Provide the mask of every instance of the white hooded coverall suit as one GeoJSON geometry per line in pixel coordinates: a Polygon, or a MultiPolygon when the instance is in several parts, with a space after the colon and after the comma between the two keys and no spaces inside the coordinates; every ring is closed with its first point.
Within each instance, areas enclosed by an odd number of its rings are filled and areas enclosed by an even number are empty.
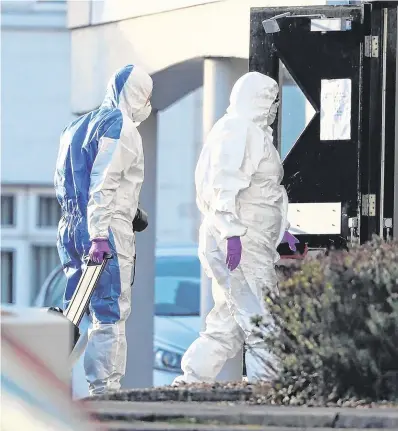
{"type": "Polygon", "coordinates": [[[86,377],[91,395],[120,389],[121,379],[125,375],[127,352],[125,324],[131,309],[131,285],[134,279],[135,263],[135,237],[132,225],[137,209],[141,187],[144,179],[144,155],[141,137],[136,126],[150,115],[151,107],[149,100],[153,85],[151,77],[138,66],[128,65],[117,71],[109,82],[105,99],[99,108],[73,121],[62,133],[55,174],[55,186],[57,197],[62,209],[62,217],[59,224],[57,243],[59,255],[67,280],[64,301],[66,309],[79,281],[85,266],[84,258],[88,255],[92,241],[97,238],[108,239],[113,258],[108,263],[101,277],[90,302],[90,314],[92,318],[92,327],[89,331],[84,361],[86,377]]]}
{"type": "Polygon", "coordinates": [[[195,176],[198,206],[203,216],[199,237],[199,257],[204,270],[212,280],[212,289],[215,306],[206,318],[206,328],[188,349],[182,360],[183,375],[177,378],[175,382],[214,382],[226,361],[234,357],[246,341],[248,348],[246,356],[247,373],[249,381],[275,378],[275,364],[264,343],[254,332],[259,331],[252,322],[252,317],[259,316],[272,323],[265,304],[264,295],[267,289],[272,291],[277,288],[275,264],[279,257],[276,249],[288,227],[287,218],[288,201],[286,191],[282,185],[283,169],[279,155],[273,144],[271,125],[275,118],[277,109],[278,84],[271,78],[256,72],[250,72],[241,77],[235,84],[230,97],[230,105],[226,113],[215,125],[208,136],[198,162],[195,176]],[[242,257],[239,265],[232,273],[226,265],[227,238],[240,236],[242,245],[242,257]],[[267,361],[273,364],[271,368],[266,366],[267,361]]]}

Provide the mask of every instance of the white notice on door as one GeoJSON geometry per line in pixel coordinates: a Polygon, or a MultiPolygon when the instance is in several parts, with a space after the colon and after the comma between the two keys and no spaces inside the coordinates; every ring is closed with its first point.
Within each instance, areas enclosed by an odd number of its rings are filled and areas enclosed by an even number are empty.
{"type": "Polygon", "coordinates": [[[329,80],[321,80],[321,111],[320,138],[322,141],[335,140],[351,140],[351,79],[333,79],[329,80]]]}

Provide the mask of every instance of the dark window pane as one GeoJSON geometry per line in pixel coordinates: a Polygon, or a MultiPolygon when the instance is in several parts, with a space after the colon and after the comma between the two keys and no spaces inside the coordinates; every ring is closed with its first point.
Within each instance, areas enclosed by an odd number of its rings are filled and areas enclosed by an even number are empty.
{"type": "Polygon", "coordinates": [[[1,196],[1,225],[4,226],[14,226],[15,224],[15,201],[14,196],[1,196]]]}
{"type": "Polygon", "coordinates": [[[14,253],[9,251],[1,251],[1,303],[13,303],[13,295],[14,273],[14,253]]]}
{"type": "Polygon", "coordinates": [[[39,199],[38,216],[37,225],[40,227],[57,227],[59,221],[61,217],[61,209],[57,199],[53,197],[41,196],[39,199]]]}

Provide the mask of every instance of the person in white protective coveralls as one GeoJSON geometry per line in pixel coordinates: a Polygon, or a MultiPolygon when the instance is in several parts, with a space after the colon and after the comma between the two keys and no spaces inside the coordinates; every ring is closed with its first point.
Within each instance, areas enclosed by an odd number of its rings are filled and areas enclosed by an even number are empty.
{"type": "Polygon", "coordinates": [[[139,67],[130,65],[119,69],[109,82],[105,100],[99,108],[75,120],[62,132],[55,174],[55,185],[57,197],[62,209],[62,217],[59,224],[57,243],[59,255],[67,278],[67,283],[63,306],[67,307],[84,269],[84,257],[89,255],[92,260],[98,263],[102,262],[105,253],[112,253],[113,257],[108,263],[93,294],[90,304],[90,314],[92,318],[92,327],[89,331],[84,363],[90,395],[120,389],[120,380],[125,374],[127,350],[125,331],[125,322],[131,311],[131,289],[135,268],[135,240],[132,224],[137,210],[140,192],[144,177],[144,156],[141,137],[136,126],[151,114],[150,98],[153,84],[150,76],[139,67]]]}
{"type": "MultiPolygon", "coordinates": [[[[288,199],[285,189],[282,185],[283,169],[279,155],[273,144],[271,125],[276,117],[278,105],[278,85],[273,79],[257,72],[250,72],[241,77],[233,87],[227,112],[214,126],[207,138],[198,161],[195,177],[198,206],[203,216],[199,237],[199,256],[205,272],[212,280],[212,289],[215,306],[206,318],[206,328],[188,349],[182,359],[183,375],[176,378],[173,384],[200,382],[213,383],[226,361],[234,357],[246,342],[248,349],[246,356],[247,377],[249,381],[274,378],[277,365],[261,339],[253,333],[258,330],[252,322],[252,318],[259,315],[272,325],[272,320],[265,305],[264,296],[267,289],[274,291],[277,287],[275,264],[279,258],[277,247],[284,237],[288,227],[287,216],[288,199]]],[[[291,243],[289,236],[285,241],[291,243]]]]}

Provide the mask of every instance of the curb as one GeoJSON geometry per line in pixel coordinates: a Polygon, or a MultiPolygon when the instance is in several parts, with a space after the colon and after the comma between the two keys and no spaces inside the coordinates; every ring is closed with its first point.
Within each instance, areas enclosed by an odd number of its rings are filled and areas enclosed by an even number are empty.
{"type": "MultiPolygon", "coordinates": [[[[107,431],[221,431],[264,431],[264,427],[253,426],[253,425],[246,427],[247,426],[207,425],[180,424],[160,423],[151,423],[135,422],[131,423],[121,422],[110,422],[106,424],[107,428],[107,431]]],[[[348,430],[333,428],[304,428],[291,428],[267,427],[265,431],[346,431],[348,430]]],[[[363,431],[363,429],[352,429],[348,431],[363,431]]],[[[384,431],[381,429],[373,429],[373,431],[384,431]]]]}
{"type": "Polygon", "coordinates": [[[142,402],[246,402],[251,400],[255,396],[269,391],[268,385],[265,390],[254,390],[250,387],[244,388],[213,388],[212,390],[197,388],[174,388],[162,389],[158,388],[140,389],[135,389],[123,390],[107,394],[88,397],[83,400],[88,402],[95,401],[119,401],[142,402]]]}
{"type": "Polygon", "coordinates": [[[227,405],[199,403],[173,403],[167,402],[161,403],[145,402],[102,401],[98,402],[86,402],[86,407],[95,417],[104,422],[119,421],[141,421],[147,423],[165,422],[183,419],[192,424],[251,425],[292,429],[296,428],[356,429],[398,429],[398,409],[380,408],[369,409],[337,408],[305,408],[274,406],[227,405]]]}
{"type": "MultiPolygon", "coordinates": [[[[120,422],[106,422],[106,431],[184,431],[220,431],[220,426],[216,425],[190,424],[189,423],[183,424],[172,424],[165,422],[148,423],[142,422],[120,422]]],[[[264,427],[251,426],[248,428],[244,426],[230,426],[222,425],[222,431],[264,431],[264,427]]],[[[303,429],[294,428],[296,429],[267,428],[267,431],[303,431],[303,429]]],[[[330,430],[319,430],[322,431],[330,431],[330,430]]]]}

